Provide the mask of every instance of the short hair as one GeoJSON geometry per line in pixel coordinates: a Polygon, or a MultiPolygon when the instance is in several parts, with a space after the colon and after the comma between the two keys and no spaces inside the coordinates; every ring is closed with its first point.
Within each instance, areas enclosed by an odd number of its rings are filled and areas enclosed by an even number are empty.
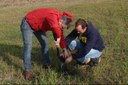
{"type": "Polygon", "coordinates": [[[63,23],[69,27],[71,22],[72,22],[72,19],[68,16],[64,15],[60,18],[65,22],[63,23]]]}
{"type": "Polygon", "coordinates": [[[88,26],[87,21],[85,21],[85,20],[80,18],[80,19],[77,20],[75,24],[75,28],[76,27],[79,25],[83,26],[82,27],[82,29],[83,29],[88,26]]]}

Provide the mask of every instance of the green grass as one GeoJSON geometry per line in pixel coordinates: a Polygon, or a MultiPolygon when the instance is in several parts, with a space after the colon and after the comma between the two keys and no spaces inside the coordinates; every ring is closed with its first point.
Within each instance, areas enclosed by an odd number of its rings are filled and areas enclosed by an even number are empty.
{"type": "MultiPolygon", "coordinates": [[[[25,0],[21,2],[25,2],[23,6],[19,1],[18,4],[12,5],[12,3],[6,3],[0,4],[0,84],[66,84],[120,84],[128,84],[128,37],[127,39],[128,33],[128,4],[127,0],[78,0],[70,0],[66,3],[67,0],[64,2],[61,2],[61,0],[56,0],[52,2],[49,2],[41,3],[37,1],[31,3],[31,5],[28,1],[26,4],[25,0]],[[22,19],[27,12],[40,7],[52,7],[57,9],[62,12],[63,11],[68,11],[74,14],[75,20],[75,21],[79,18],[83,18],[87,20],[91,20],[96,27],[97,27],[101,34],[103,38],[106,47],[103,53],[101,63],[96,67],[92,68],[79,66],[75,66],[75,62],[71,63],[69,66],[69,68],[73,69],[78,72],[78,74],[74,76],[69,75],[65,75],[59,71],[59,61],[55,55],[56,55],[56,50],[53,43],[53,38],[51,32],[47,32],[47,36],[51,36],[49,38],[49,43],[50,55],[51,63],[55,65],[54,69],[45,70],[41,68],[42,64],[41,59],[41,55],[39,42],[37,41],[35,37],[34,38],[33,42],[32,59],[32,63],[33,67],[32,70],[35,76],[35,78],[30,81],[27,81],[23,78],[22,73],[23,69],[22,54],[23,45],[22,40],[20,29],[19,27],[22,19]]],[[[66,35],[72,30],[66,30],[64,35],[66,35]]],[[[73,25],[72,27],[69,29],[73,29],[73,25]]]]}

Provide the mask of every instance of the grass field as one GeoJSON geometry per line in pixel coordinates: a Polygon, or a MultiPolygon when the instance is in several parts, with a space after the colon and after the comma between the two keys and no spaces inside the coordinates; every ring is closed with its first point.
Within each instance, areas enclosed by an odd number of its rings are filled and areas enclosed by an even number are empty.
{"type": "MultiPolygon", "coordinates": [[[[14,0],[0,0],[0,84],[56,84],[66,84],[101,84],[128,84],[128,1],[126,0],[50,0],[14,0]],[[56,56],[56,50],[53,43],[53,38],[51,32],[47,32],[47,36],[49,37],[49,43],[50,55],[51,63],[55,65],[55,68],[53,69],[46,70],[41,68],[42,64],[41,59],[41,55],[39,42],[37,41],[35,37],[32,38],[34,38],[33,42],[32,59],[32,63],[33,67],[32,70],[35,76],[35,78],[30,81],[26,81],[22,75],[23,68],[22,55],[23,44],[20,29],[19,27],[22,19],[22,17],[24,17],[27,12],[37,8],[39,8],[44,7],[55,8],[62,12],[63,11],[67,11],[73,13],[75,20],[75,21],[79,18],[83,18],[86,20],[91,20],[96,27],[97,27],[101,34],[103,38],[106,47],[104,51],[102,56],[101,63],[96,67],[90,68],[88,67],[75,65],[75,62],[72,62],[68,67],[78,72],[77,73],[77,74],[73,76],[74,75],[66,75],[63,73],[59,71],[59,62],[56,56]]],[[[66,35],[72,30],[66,30],[64,35],[66,35]]],[[[73,25],[72,27],[69,29],[73,29],[73,25]]]]}

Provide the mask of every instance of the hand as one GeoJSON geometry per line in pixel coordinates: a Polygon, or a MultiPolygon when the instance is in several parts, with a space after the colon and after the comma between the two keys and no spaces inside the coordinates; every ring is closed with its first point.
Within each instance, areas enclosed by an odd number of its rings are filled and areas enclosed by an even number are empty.
{"type": "Polygon", "coordinates": [[[56,42],[55,40],[54,43],[56,47],[60,47],[60,39],[62,38],[57,38],[56,42]]]}
{"type": "Polygon", "coordinates": [[[66,64],[71,62],[73,59],[71,55],[68,56],[64,56],[64,51],[60,53],[60,57],[62,57],[66,60],[65,61],[66,64]]]}
{"type": "Polygon", "coordinates": [[[62,52],[61,51],[60,56],[64,58],[64,52],[62,52]]]}
{"type": "Polygon", "coordinates": [[[70,57],[66,58],[65,62],[66,64],[71,62],[73,60],[72,56],[68,56],[70,57]]]}
{"type": "Polygon", "coordinates": [[[58,41],[54,41],[54,43],[56,47],[60,47],[60,45],[58,41]]]}
{"type": "Polygon", "coordinates": [[[63,52],[64,58],[66,58],[70,56],[70,55],[67,49],[64,49],[63,52]]]}

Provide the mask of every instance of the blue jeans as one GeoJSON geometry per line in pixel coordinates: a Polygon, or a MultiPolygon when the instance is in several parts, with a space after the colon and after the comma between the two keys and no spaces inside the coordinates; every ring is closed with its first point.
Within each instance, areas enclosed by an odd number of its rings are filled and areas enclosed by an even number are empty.
{"type": "Polygon", "coordinates": [[[24,17],[20,26],[22,34],[23,41],[24,45],[23,54],[23,59],[24,67],[25,71],[30,71],[31,67],[32,67],[31,64],[31,57],[32,43],[32,39],[33,33],[35,35],[39,42],[41,46],[42,55],[42,59],[45,65],[46,64],[50,64],[49,56],[48,51],[48,42],[45,32],[37,31],[32,30],[32,29],[28,23],[27,23],[25,18],[24,17]]]}
{"type": "MultiPolygon", "coordinates": [[[[82,63],[85,63],[88,59],[89,58],[97,58],[101,56],[102,52],[99,51],[95,49],[91,49],[88,54],[83,57],[76,59],[82,63]]],[[[83,47],[80,41],[73,40],[72,42],[71,40],[71,42],[68,46],[69,49],[72,50],[79,49],[83,48],[83,47]]]]}

